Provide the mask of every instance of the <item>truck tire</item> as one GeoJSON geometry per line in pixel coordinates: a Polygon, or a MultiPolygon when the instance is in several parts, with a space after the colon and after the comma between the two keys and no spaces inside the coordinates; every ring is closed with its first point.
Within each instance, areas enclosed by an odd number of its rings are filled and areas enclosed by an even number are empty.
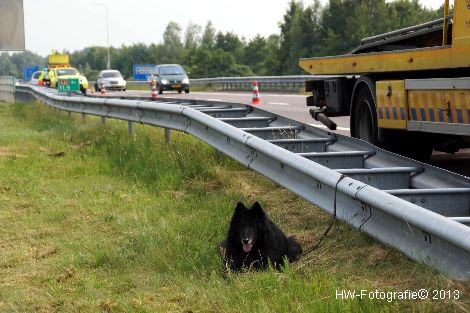
{"type": "Polygon", "coordinates": [[[378,146],[378,134],[377,119],[375,103],[372,95],[370,91],[367,87],[362,87],[359,91],[356,98],[354,110],[354,120],[352,124],[353,128],[352,134],[357,138],[371,143],[378,146]]]}

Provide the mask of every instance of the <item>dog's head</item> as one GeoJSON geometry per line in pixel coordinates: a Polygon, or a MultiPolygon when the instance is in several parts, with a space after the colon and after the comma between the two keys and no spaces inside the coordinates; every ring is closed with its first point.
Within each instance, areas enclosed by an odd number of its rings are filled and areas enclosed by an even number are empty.
{"type": "Polygon", "coordinates": [[[254,203],[251,208],[247,208],[242,202],[238,202],[231,220],[229,234],[232,240],[234,240],[237,245],[240,245],[245,253],[250,253],[256,242],[262,240],[266,226],[266,215],[258,202],[254,203]]]}

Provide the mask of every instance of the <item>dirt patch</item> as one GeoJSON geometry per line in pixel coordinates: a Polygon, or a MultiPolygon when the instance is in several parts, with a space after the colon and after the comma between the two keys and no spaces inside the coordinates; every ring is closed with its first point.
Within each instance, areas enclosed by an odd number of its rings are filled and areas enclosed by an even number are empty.
{"type": "Polygon", "coordinates": [[[8,157],[23,158],[24,156],[24,155],[13,152],[7,147],[0,147],[0,158],[4,157],[8,157]]]}
{"type": "Polygon", "coordinates": [[[51,256],[57,254],[59,250],[57,247],[53,246],[48,246],[50,247],[45,247],[40,249],[36,248],[34,250],[34,258],[37,259],[43,259],[51,256]]]}

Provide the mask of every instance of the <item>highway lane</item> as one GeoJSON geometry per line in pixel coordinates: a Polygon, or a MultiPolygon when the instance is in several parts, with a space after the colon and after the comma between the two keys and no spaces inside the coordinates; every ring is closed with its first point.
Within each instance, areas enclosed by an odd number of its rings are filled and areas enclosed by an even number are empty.
{"type": "MultiPolygon", "coordinates": [[[[275,93],[263,93],[262,90],[260,94],[262,103],[259,108],[297,121],[326,129],[324,125],[314,120],[309,113],[309,107],[306,106],[306,96],[302,95],[275,93]]],[[[252,92],[192,92],[188,94],[173,92],[165,92],[158,96],[164,98],[170,98],[193,99],[251,104],[252,92]]],[[[434,165],[466,176],[470,176],[470,149],[466,149],[453,155],[444,153],[434,152],[430,163],[434,165]]],[[[335,132],[349,137],[350,133],[349,116],[344,117],[335,117],[331,119],[337,123],[338,128],[335,132]]],[[[108,92],[107,97],[120,96],[128,96],[151,97],[150,91],[139,91],[129,90],[125,92],[108,92]]]]}

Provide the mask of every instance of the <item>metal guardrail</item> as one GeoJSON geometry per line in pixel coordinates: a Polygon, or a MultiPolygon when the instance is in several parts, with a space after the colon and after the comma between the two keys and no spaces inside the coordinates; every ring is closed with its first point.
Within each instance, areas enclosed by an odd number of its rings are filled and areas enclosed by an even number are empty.
{"type": "Polygon", "coordinates": [[[257,81],[259,88],[264,90],[281,91],[298,91],[305,87],[305,81],[309,80],[314,76],[310,75],[297,75],[295,76],[263,76],[241,77],[225,77],[211,78],[191,79],[190,82],[192,85],[205,86],[220,90],[252,90],[253,86],[253,81],[257,81]]]}
{"type": "Polygon", "coordinates": [[[264,175],[332,215],[336,201],[336,214],[338,218],[384,243],[394,247],[411,258],[429,265],[444,273],[460,279],[470,279],[470,178],[453,173],[390,153],[363,141],[332,133],[282,117],[254,107],[239,104],[194,100],[161,99],[157,101],[93,98],[80,96],[66,97],[55,94],[55,90],[24,85],[17,87],[17,96],[29,95],[57,109],[174,129],[193,135],[250,168],[264,175]]]}
{"type": "MultiPolygon", "coordinates": [[[[305,87],[305,81],[312,79],[312,75],[295,75],[291,76],[262,76],[240,77],[228,77],[208,78],[190,79],[190,85],[195,86],[203,86],[211,89],[231,91],[240,90],[252,90],[253,86],[253,81],[256,80],[260,89],[272,91],[293,91],[297,92],[305,87]]],[[[148,82],[138,81],[127,81],[128,86],[139,86],[148,85],[148,82]]]]}
{"type": "Polygon", "coordinates": [[[14,97],[15,89],[16,85],[16,81],[15,77],[11,76],[2,76],[4,77],[0,77],[0,102],[9,102],[13,101],[14,97]]]}

